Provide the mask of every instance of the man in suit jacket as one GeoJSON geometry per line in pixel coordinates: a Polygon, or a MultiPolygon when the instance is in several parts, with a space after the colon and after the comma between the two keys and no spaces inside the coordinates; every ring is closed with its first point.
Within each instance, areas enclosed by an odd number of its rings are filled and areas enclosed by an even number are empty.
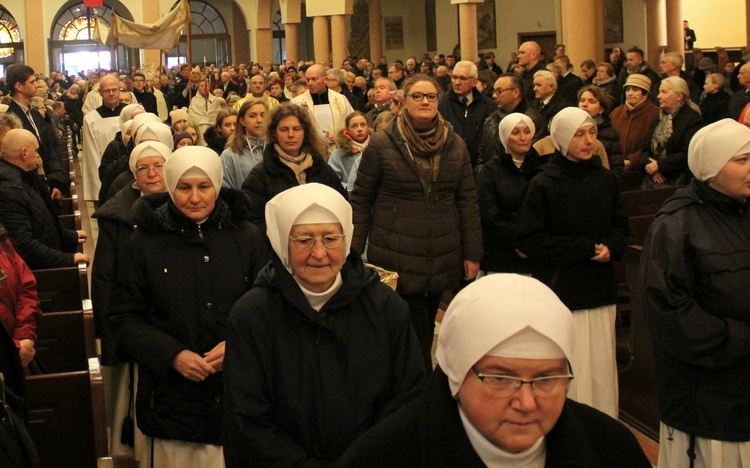
{"type": "Polygon", "coordinates": [[[33,68],[23,64],[13,64],[7,68],[6,75],[7,83],[13,100],[8,106],[7,112],[18,116],[24,128],[36,136],[39,144],[39,154],[43,164],[44,173],[52,195],[53,199],[60,200],[64,194],[68,194],[70,189],[70,179],[68,174],[61,168],[59,155],[55,143],[55,139],[52,128],[47,124],[44,118],[37,110],[32,108],[29,102],[31,98],[36,96],[36,92],[40,85],[37,81],[33,68]]]}
{"type": "Polygon", "coordinates": [[[553,117],[562,109],[571,106],[557,93],[558,87],[557,81],[553,73],[546,70],[535,72],[533,83],[535,98],[530,104],[531,107],[538,111],[547,122],[551,122],[553,117]]]}
{"type": "Polygon", "coordinates": [[[689,28],[688,20],[684,20],[683,23],[684,32],[685,50],[693,50],[693,44],[697,39],[695,31],[689,28]]]}

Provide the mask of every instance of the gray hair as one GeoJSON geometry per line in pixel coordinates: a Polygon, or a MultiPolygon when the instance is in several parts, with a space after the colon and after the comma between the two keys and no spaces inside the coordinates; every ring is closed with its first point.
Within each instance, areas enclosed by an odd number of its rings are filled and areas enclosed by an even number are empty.
{"type": "Polygon", "coordinates": [[[674,91],[681,93],[683,96],[683,103],[687,105],[694,110],[700,114],[700,108],[696,104],[691,101],[689,88],[685,80],[677,76],[673,76],[662,79],[662,84],[670,84],[674,91]]]}
{"type": "Polygon", "coordinates": [[[335,68],[337,69],[330,69],[326,71],[325,75],[339,82],[340,83],[344,83],[345,79],[343,71],[341,69],[335,68]]]}
{"type": "Polygon", "coordinates": [[[723,74],[719,73],[712,73],[708,75],[705,78],[710,80],[720,88],[723,88],[725,83],[725,78],[723,74]]]}
{"type": "Polygon", "coordinates": [[[533,78],[542,78],[548,83],[546,84],[552,85],[557,90],[557,80],[554,74],[547,70],[541,70],[536,72],[533,76],[533,78]]]}
{"type": "Polygon", "coordinates": [[[462,60],[464,61],[460,61],[454,65],[454,70],[457,68],[461,67],[465,67],[469,69],[469,75],[474,78],[478,78],[478,70],[476,65],[472,62],[467,60],[462,60]]]}
{"type": "Polygon", "coordinates": [[[683,65],[684,61],[684,60],[681,54],[674,52],[669,52],[665,54],[664,53],[663,59],[671,62],[679,69],[681,69],[683,65]]]}

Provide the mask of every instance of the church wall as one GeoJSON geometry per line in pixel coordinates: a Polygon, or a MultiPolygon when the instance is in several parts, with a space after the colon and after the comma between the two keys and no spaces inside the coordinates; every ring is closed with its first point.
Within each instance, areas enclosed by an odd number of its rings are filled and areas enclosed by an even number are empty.
{"type": "Polygon", "coordinates": [[[703,0],[686,0],[683,5],[683,19],[688,20],[691,28],[695,30],[698,39],[694,47],[712,49],[717,46],[726,47],[743,47],[747,45],[747,39],[745,30],[746,12],[746,0],[726,0],[710,2],[703,0]]]}

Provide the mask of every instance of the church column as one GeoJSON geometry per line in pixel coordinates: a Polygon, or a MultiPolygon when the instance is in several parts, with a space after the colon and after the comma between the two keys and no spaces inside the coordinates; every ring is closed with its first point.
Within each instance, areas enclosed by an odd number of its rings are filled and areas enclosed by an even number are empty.
{"type": "MultiPolygon", "coordinates": [[[[160,19],[159,10],[159,4],[157,1],[149,0],[141,0],[143,16],[143,23],[154,23],[160,19]]],[[[141,50],[141,69],[147,64],[154,66],[158,68],[161,64],[161,50],[147,49],[149,50],[141,50]]]]}
{"type": "Polygon", "coordinates": [[[666,0],[666,17],[667,45],[668,51],[678,53],[684,56],[684,37],[682,5],[682,0],[666,0]]]}
{"type": "Polygon", "coordinates": [[[314,57],[316,63],[326,62],[330,62],[330,52],[329,47],[330,41],[328,19],[326,16],[315,16],[313,22],[313,35],[314,57]]]}
{"type": "MultiPolygon", "coordinates": [[[[459,22],[459,36],[461,56],[461,60],[477,61],[478,57],[477,19],[476,3],[471,3],[467,0],[451,0],[451,4],[459,4],[458,8],[459,22]]],[[[483,4],[483,0],[479,2],[483,4]]]]}
{"type": "Polygon", "coordinates": [[[348,43],[346,31],[346,15],[332,15],[331,20],[332,54],[333,58],[332,63],[334,68],[340,68],[348,55],[348,43]]]}
{"type": "Polygon", "coordinates": [[[746,0],[746,44],[750,44],[750,0],[746,0]]]}
{"type": "Polygon", "coordinates": [[[296,65],[299,59],[299,41],[298,37],[299,25],[298,23],[286,23],[285,28],[286,57],[296,65]]]}
{"type": "Polygon", "coordinates": [[[603,58],[604,42],[604,37],[599,35],[598,31],[604,32],[601,28],[597,28],[597,0],[561,0],[561,38],[566,47],[566,53],[573,65],[578,64],[584,60],[591,59],[596,61],[599,56],[603,58]]]}
{"type": "Polygon", "coordinates": [[[25,8],[26,22],[25,27],[26,37],[24,41],[24,63],[34,69],[35,73],[49,75],[47,60],[45,53],[45,42],[42,38],[48,37],[44,30],[44,22],[40,20],[41,14],[44,10],[42,0],[25,0],[25,8]]]}
{"type": "Polygon", "coordinates": [[[665,0],[646,0],[646,11],[647,43],[646,58],[650,67],[655,70],[659,70],[660,58],[660,50],[667,45],[665,32],[666,30],[666,21],[665,0]]]}
{"type": "Polygon", "coordinates": [[[382,19],[381,0],[368,0],[369,14],[369,24],[370,46],[370,61],[376,64],[379,63],[379,59],[383,54],[382,29],[382,19]]]}
{"type": "Polygon", "coordinates": [[[255,32],[255,36],[257,56],[254,61],[264,66],[267,61],[272,61],[273,49],[273,34],[271,28],[258,28],[255,32]]]}

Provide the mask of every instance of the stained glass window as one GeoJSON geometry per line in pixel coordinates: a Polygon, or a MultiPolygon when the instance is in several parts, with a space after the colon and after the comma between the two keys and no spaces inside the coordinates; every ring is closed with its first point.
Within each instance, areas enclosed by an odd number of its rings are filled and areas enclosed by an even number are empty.
{"type": "Polygon", "coordinates": [[[75,40],[88,40],[93,39],[95,24],[94,18],[96,17],[106,25],[110,24],[109,20],[113,11],[110,7],[106,6],[87,9],[82,4],[78,4],[71,7],[59,14],[53,28],[52,38],[56,40],[66,41],[75,40]],[[91,17],[86,16],[90,12],[91,17]]]}
{"type": "MultiPolygon", "coordinates": [[[[13,17],[8,12],[1,8],[0,9],[0,44],[16,43],[20,41],[20,36],[17,25],[13,17]]],[[[5,47],[0,49],[0,58],[5,58],[14,54],[14,47],[5,47]]]]}

